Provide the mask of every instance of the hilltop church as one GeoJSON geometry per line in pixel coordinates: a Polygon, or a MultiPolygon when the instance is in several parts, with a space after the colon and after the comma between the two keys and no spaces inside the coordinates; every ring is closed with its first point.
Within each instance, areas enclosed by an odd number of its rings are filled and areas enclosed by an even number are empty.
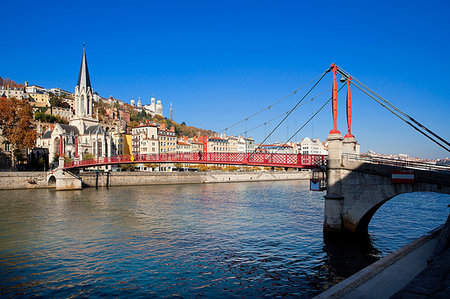
{"type": "Polygon", "coordinates": [[[60,124],[56,123],[52,129],[45,132],[42,136],[37,138],[37,145],[41,147],[49,149],[49,159],[53,160],[56,155],[65,156],[74,160],[82,159],[83,155],[88,153],[95,157],[108,157],[112,155],[113,144],[111,135],[100,125],[98,119],[93,118],[93,102],[94,96],[89,75],[86,56],[85,47],[83,47],[83,53],[81,65],[77,83],[75,90],[75,113],[68,125],[60,124]]]}

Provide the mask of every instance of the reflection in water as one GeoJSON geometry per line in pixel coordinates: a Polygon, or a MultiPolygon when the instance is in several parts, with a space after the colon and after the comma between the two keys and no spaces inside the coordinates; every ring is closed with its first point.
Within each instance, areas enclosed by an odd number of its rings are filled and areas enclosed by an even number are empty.
{"type": "Polygon", "coordinates": [[[338,239],[334,238],[327,238],[324,245],[323,250],[326,254],[326,257],[321,266],[325,268],[323,275],[323,279],[327,279],[330,286],[348,277],[372,263],[380,259],[381,253],[378,249],[374,247],[370,236],[360,236],[356,237],[346,236],[342,236],[338,239]]]}
{"type": "MultiPolygon", "coordinates": [[[[322,238],[323,194],[310,192],[304,182],[283,182],[235,183],[223,184],[147,186],[60,192],[45,190],[19,191],[0,191],[0,294],[5,297],[14,295],[56,297],[83,296],[181,296],[186,297],[271,296],[313,296],[325,288],[360,269],[426,231],[414,230],[416,235],[407,229],[412,226],[395,225],[398,234],[391,234],[385,227],[392,224],[399,213],[406,213],[403,206],[388,207],[389,211],[379,219],[369,228],[372,240],[341,240],[324,242],[322,238]]],[[[428,207],[422,208],[427,216],[425,227],[432,227],[445,221],[448,198],[440,196],[419,195],[408,203],[426,198],[428,207]]],[[[416,210],[411,209],[409,213],[417,216],[416,210]]]]}

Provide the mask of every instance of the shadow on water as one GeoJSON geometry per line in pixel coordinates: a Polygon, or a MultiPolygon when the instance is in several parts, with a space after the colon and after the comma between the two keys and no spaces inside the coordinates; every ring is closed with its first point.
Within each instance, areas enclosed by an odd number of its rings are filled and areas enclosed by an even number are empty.
{"type": "Polygon", "coordinates": [[[324,245],[322,249],[325,254],[323,262],[316,271],[317,271],[317,280],[314,282],[319,289],[326,289],[336,284],[380,259],[382,254],[374,245],[370,235],[360,235],[356,236],[352,235],[328,236],[324,239],[324,245]]]}

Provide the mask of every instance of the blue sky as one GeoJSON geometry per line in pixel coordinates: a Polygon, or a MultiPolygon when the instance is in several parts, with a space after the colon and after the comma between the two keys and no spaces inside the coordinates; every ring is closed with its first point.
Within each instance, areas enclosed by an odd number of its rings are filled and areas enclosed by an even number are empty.
{"type": "MultiPolygon", "coordinates": [[[[7,1],[2,1],[3,38],[0,50],[0,76],[47,87],[58,87],[73,91],[76,83],[82,52],[82,43],[86,42],[87,56],[93,89],[105,97],[113,96],[127,102],[139,96],[144,104],[149,102],[152,95],[161,98],[167,117],[170,102],[174,103],[174,121],[218,131],[279,99],[318,75],[334,62],[447,140],[450,140],[450,74],[450,22],[448,1],[172,1],[41,1],[7,1]]],[[[353,131],[363,151],[372,150],[385,153],[405,153],[415,156],[445,158],[450,154],[419,134],[353,88],[354,108],[353,131]]],[[[283,142],[327,99],[328,94],[302,106],[271,140],[283,142]]],[[[332,127],[331,106],[323,110],[314,121],[301,132],[296,140],[306,136],[325,138],[332,127]]],[[[239,133],[287,110],[298,100],[298,96],[287,99],[264,114],[228,133],[239,133]]],[[[340,94],[338,128],[345,134],[345,92],[340,94]]],[[[258,142],[269,129],[267,125],[250,133],[258,142]]],[[[316,94],[331,87],[331,77],[327,76],[317,89],[316,94]]]]}

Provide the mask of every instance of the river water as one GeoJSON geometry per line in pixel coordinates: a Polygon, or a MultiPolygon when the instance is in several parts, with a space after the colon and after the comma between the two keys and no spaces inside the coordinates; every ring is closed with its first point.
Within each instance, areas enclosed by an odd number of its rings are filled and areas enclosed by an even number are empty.
{"type": "Polygon", "coordinates": [[[295,181],[274,182],[118,187],[107,189],[57,192],[50,190],[0,191],[0,296],[89,297],[253,297],[271,296],[288,297],[311,297],[446,221],[449,210],[450,196],[428,193],[416,193],[399,196],[390,201],[377,212],[369,227],[370,239],[357,241],[345,240],[324,243],[322,232],[324,194],[320,192],[309,192],[307,182],[295,181]]]}

